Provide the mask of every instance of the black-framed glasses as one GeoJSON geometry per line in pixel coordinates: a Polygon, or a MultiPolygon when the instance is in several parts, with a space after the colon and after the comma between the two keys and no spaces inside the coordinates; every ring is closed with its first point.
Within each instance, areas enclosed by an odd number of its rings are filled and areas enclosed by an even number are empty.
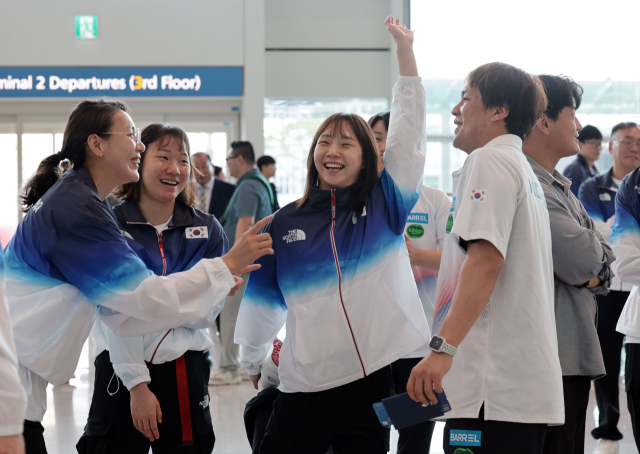
{"type": "Polygon", "coordinates": [[[228,162],[230,160],[238,158],[241,155],[237,155],[235,156],[227,157],[226,160],[228,162]]]}
{"type": "Polygon", "coordinates": [[[141,139],[141,129],[136,127],[135,131],[131,132],[107,132],[103,134],[121,134],[130,136],[131,138],[135,140],[136,144],[136,146],[140,143],[141,139]]]}

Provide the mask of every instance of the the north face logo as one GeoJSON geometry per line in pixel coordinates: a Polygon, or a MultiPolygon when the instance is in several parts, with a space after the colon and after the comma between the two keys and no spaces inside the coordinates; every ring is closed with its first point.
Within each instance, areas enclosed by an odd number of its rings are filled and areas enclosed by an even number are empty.
{"type": "Polygon", "coordinates": [[[288,235],[284,236],[282,239],[288,243],[294,242],[295,241],[306,240],[306,235],[304,231],[297,229],[293,230],[289,230],[289,231],[288,235]]]}

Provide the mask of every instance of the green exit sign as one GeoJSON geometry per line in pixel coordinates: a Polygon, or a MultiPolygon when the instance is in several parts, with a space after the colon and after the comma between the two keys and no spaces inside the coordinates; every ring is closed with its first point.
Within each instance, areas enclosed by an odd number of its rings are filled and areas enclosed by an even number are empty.
{"type": "Polygon", "coordinates": [[[78,39],[98,39],[98,16],[94,15],[75,15],[75,37],[78,39]]]}

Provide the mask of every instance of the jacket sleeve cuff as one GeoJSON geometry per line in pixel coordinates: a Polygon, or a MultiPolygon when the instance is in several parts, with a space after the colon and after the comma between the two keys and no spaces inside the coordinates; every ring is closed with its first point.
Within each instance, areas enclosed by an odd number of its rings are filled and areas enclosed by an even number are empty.
{"type": "Polygon", "coordinates": [[[247,373],[250,375],[257,375],[260,373],[261,367],[260,365],[249,365],[251,366],[246,366],[247,373]]]}
{"type": "Polygon", "coordinates": [[[4,437],[5,436],[9,436],[22,435],[24,430],[23,423],[19,423],[19,424],[12,425],[8,425],[0,426],[0,436],[4,437]]]}
{"type": "Polygon", "coordinates": [[[399,83],[408,84],[419,84],[422,82],[422,78],[419,76],[412,77],[410,76],[398,76],[397,82],[399,83]]]}
{"type": "Polygon", "coordinates": [[[141,383],[150,383],[151,379],[149,374],[145,374],[147,375],[143,375],[133,378],[133,379],[126,382],[123,381],[124,385],[126,386],[129,391],[136,386],[141,383]]]}
{"type": "Polygon", "coordinates": [[[232,289],[236,284],[234,277],[231,273],[229,269],[221,258],[216,258],[212,261],[221,274],[225,282],[229,284],[232,289]]]}

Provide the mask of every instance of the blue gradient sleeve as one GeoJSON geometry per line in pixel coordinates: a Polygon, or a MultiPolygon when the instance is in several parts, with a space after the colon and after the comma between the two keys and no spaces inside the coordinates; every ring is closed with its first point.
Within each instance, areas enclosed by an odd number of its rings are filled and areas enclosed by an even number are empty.
{"type": "Polygon", "coordinates": [[[604,222],[607,220],[601,206],[597,183],[589,179],[580,186],[578,193],[578,198],[583,205],[589,216],[595,221],[600,222],[604,222]]]}

